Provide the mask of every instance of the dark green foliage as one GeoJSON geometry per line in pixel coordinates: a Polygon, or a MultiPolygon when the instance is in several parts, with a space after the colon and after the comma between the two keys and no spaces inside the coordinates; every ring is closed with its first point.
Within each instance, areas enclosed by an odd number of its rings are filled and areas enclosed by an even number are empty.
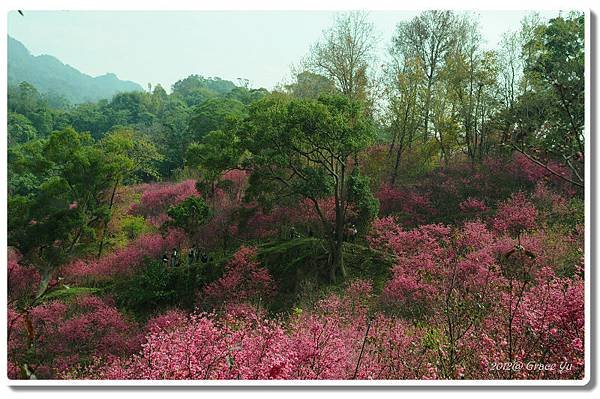
{"type": "Polygon", "coordinates": [[[137,125],[135,124],[150,125],[156,116],[150,111],[149,97],[147,93],[137,92],[127,92],[125,93],[117,93],[112,99],[109,106],[109,110],[113,125],[137,125]]]}
{"type": "MultiPolygon", "coordinates": [[[[230,255],[214,258],[214,253],[207,264],[199,262],[188,266],[187,263],[175,268],[167,267],[158,261],[148,261],[145,266],[132,276],[118,281],[108,288],[115,298],[119,307],[131,313],[138,319],[147,319],[169,308],[176,306],[189,310],[203,306],[202,293],[205,286],[221,277],[230,255]]],[[[294,240],[270,242],[259,246],[257,253],[258,261],[269,270],[276,284],[277,294],[267,305],[271,313],[288,312],[302,301],[306,300],[308,286],[312,287],[312,298],[320,298],[324,293],[343,288],[345,284],[331,285],[328,278],[328,261],[327,244],[322,240],[314,238],[302,238],[294,240]]],[[[388,276],[393,260],[389,255],[374,251],[364,246],[346,243],[343,248],[348,268],[348,279],[362,278],[372,280],[376,292],[380,292],[388,276]]]]}
{"type": "Polygon", "coordinates": [[[129,279],[116,284],[113,290],[118,305],[127,309],[139,315],[150,314],[168,306],[173,306],[176,302],[176,290],[174,284],[174,274],[169,270],[160,262],[149,262],[142,272],[129,279]]]}
{"type": "Polygon", "coordinates": [[[530,56],[526,61],[526,71],[529,75],[538,92],[549,91],[548,96],[553,105],[548,109],[550,121],[549,132],[543,136],[541,142],[546,150],[555,153],[569,155],[573,152],[583,151],[584,101],[585,82],[584,77],[585,60],[584,56],[584,14],[572,14],[566,18],[560,17],[550,20],[548,24],[539,26],[536,30],[535,35],[531,42],[525,45],[531,49],[530,56]]]}
{"type": "Polygon", "coordinates": [[[58,120],[63,112],[59,110],[53,110],[49,108],[47,103],[37,89],[32,85],[26,82],[22,82],[14,86],[9,86],[8,95],[8,112],[20,114],[28,120],[35,129],[38,136],[47,136],[55,127],[55,120],[58,120]]]}
{"type": "Polygon", "coordinates": [[[120,184],[135,181],[136,172],[152,173],[151,165],[157,154],[155,148],[145,140],[133,136],[134,132],[126,129],[112,132],[96,143],[88,133],[78,133],[70,127],[53,133],[47,138],[36,139],[12,148],[9,154],[9,186],[11,195],[8,202],[8,243],[18,249],[28,262],[40,270],[46,283],[54,269],[75,256],[87,254],[99,241],[98,232],[103,238],[111,214],[115,193],[120,184]]]}
{"type": "Polygon", "coordinates": [[[115,297],[118,306],[132,313],[137,319],[144,320],[174,306],[180,307],[190,311],[194,309],[197,304],[201,302],[201,295],[203,287],[207,284],[214,281],[222,275],[225,261],[221,259],[217,259],[204,263],[196,263],[192,265],[185,264],[178,267],[167,267],[158,261],[147,261],[146,266],[133,276],[117,281],[111,288],[111,292],[115,297]]]}
{"type": "Polygon", "coordinates": [[[201,175],[201,181],[198,181],[203,187],[198,191],[214,193],[215,186],[224,171],[234,167],[238,164],[242,156],[242,150],[239,140],[236,135],[229,130],[225,131],[221,130],[210,131],[199,143],[193,143],[187,148],[186,155],[186,165],[198,169],[201,175]]]}
{"type": "MultiPolygon", "coordinates": [[[[259,262],[269,270],[276,284],[277,294],[270,303],[269,307],[272,312],[288,312],[301,301],[306,300],[305,296],[320,298],[325,292],[344,288],[345,281],[332,285],[329,279],[328,258],[328,245],[324,240],[315,238],[300,238],[286,241],[277,241],[260,245],[257,252],[259,262]]],[[[381,291],[394,261],[389,255],[377,252],[361,245],[345,243],[343,247],[344,258],[347,269],[347,280],[358,278],[367,279],[372,281],[377,292],[381,291]]]]}
{"type": "Polygon", "coordinates": [[[226,94],[226,98],[229,98],[237,100],[247,106],[261,99],[270,93],[264,88],[256,89],[249,89],[245,87],[236,87],[226,94]]]}
{"type": "Polygon", "coordinates": [[[522,54],[524,65],[524,75],[522,81],[522,92],[511,106],[498,112],[500,128],[510,134],[511,143],[544,163],[546,159],[553,159],[569,168],[572,173],[571,179],[576,186],[582,187],[584,180],[584,167],[585,83],[584,13],[572,12],[565,17],[561,16],[533,26],[528,39],[523,45],[522,54]]]}
{"type": "Polygon", "coordinates": [[[183,100],[189,107],[203,103],[210,98],[228,93],[236,87],[232,82],[215,77],[211,78],[204,78],[203,76],[195,75],[191,75],[184,79],[177,81],[172,87],[173,94],[183,100]]]}
{"type": "Polygon", "coordinates": [[[238,121],[244,118],[247,113],[245,105],[238,100],[218,97],[212,98],[193,108],[190,119],[189,128],[191,134],[190,141],[199,141],[211,131],[222,130],[226,130],[234,125],[238,121]]]}
{"type": "MultiPolygon", "coordinates": [[[[105,157],[100,148],[95,146],[90,136],[78,133],[70,128],[53,133],[47,140],[26,143],[26,153],[17,154],[11,166],[13,172],[31,176],[39,185],[34,192],[26,193],[24,188],[18,188],[22,195],[12,195],[9,200],[9,244],[17,247],[24,255],[33,257],[32,262],[42,269],[61,262],[64,257],[73,252],[79,242],[93,240],[95,235],[94,225],[104,219],[107,215],[101,194],[111,186],[111,181],[104,178],[113,172],[105,163],[105,157]]],[[[122,165],[112,165],[118,169],[122,165]]]]}
{"type": "Polygon", "coordinates": [[[304,179],[292,180],[291,182],[294,192],[303,193],[309,198],[313,198],[318,199],[333,195],[335,188],[335,182],[334,177],[329,174],[325,170],[316,168],[299,166],[298,168],[305,177],[304,179]]]}
{"type": "Polygon", "coordinates": [[[349,179],[350,179],[348,186],[348,201],[355,207],[357,214],[353,221],[360,235],[363,235],[367,233],[371,222],[379,213],[379,202],[372,193],[370,186],[370,180],[368,177],[360,175],[358,169],[354,169],[349,179]]]}
{"type": "Polygon", "coordinates": [[[176,206],[173,206],[168,209],[168,216],[172,219],[167,224],[171,226],[183,229],[188,234],[193,238],[197,234],[200,228],[208,219],[210,215],[210,209],[202,197],[198,196],[192,196],[187,198],[176,206]]]}
{"type": "Polygon", "coordinates": [[[249,196],[269,206],[279,200],[310,200],[321,220],[332,256],[330,260],[330,280],[335,281],[338,273],[343,277],[345,273],[342,248],[346,227],[351,161],[361,151],[373,143],[375,136],[372,120],[364,114],[362,104],[342,96],[322,96],[317,100],[301,100],[282,95],[271,95],[254,104],[250,109],[250,115],[239,132],[243,144],[250,154],[244,162],[253,172],[250,178],[249,196]],[[335,218],[333,222],[326,219],[318,200],[328,195],[334,195],[335,218]]]}
{"type": "Polygon", "coordinates": [[[8,113],[8,124],[7,128],[8,136],[8,146],[11,147],[17,144],[21,144],[30,140],[34,139],[37,135],[37,131],[31,122],[24,115],[13,112],[8,113]]]}
{"type": "MultiPolygon", "coordinates": [[[[112,131],[124,128],[136,130],[139,137],[144,137],[159,149],[161,157],[155,168],[158,173],[141,176],[144,181],[158,180],[171,177],[185,169],[184,159],[189,145],[193,143],[206,144],[210,147],[218,147],[216,154],[220,154],[219,148],[232,147],[227,143],[231,137],[228,131],[233,130],[238,121],[246,116],[248,105],[264,97],[268,92],[264,89],[250,89],[246,87],[237,87],[231,82],[216,78],[206,79],[195,74],[174,84],[174,92],[170,95],[158,84],[151,92],[137,91],[121,91],[95,102],[81,102],[71,106],[58,94],[40,92],[33,84],[26,82],[10,83],[8,97],[9,122],[8,127],[9,147],[24,143],[38,137],[46,137],[54,131],[71,127],[80,132],[89,132],[94,140],[99,140],[112,131]],[[210,132],[220,130],[227,133],[223,138],[210,137],[205,143],[201,143],[210,132]]],[[[212,158],[208,164],[208,175],[216,169],[212,158]]],[[[207,170],[203,165],[189,164],[192,168],[200,167],[204,174],[207,170]]],[[[24,175],[11,180],[26,180],[24,175]]]]}

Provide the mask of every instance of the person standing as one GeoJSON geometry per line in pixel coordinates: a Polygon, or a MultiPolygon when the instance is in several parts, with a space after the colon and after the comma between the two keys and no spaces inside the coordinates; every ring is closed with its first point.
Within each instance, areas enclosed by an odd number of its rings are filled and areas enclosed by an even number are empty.
{"type": "Polygon", "coordinates": [[[195,246],[191,248],[188,253],[188,266],[191,266],[195,261],[195,256],[196,258],[195,251],[195,246]]]}
{"type": "Polygon", "coordinates": [[[178,258],[179,254],[178,253],[177,248],[173,248],[171,258],[171,265],[172,267],[176,267],[178,264],[178,258]]]}
{"type": "Polygon", "coordinates": [[[208,256],[205,251],[202,251],[202,253],[200,257],[201,262],[203,263],[207,263],[209,259],[208,256]]]}

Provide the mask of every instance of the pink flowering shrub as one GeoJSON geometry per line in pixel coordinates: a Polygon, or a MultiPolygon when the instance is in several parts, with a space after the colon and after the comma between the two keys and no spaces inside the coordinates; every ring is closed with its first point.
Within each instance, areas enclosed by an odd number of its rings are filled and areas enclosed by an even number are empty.
{"type": "Polygon", "coordinates": [[[89,368],[85,377],[104,379],[362,379],[385,378],[435,378],[435,372],[426,357],[429,353],[420,351],[416,345],[423,338],[414,332],[408,324],[378,316],[370,319],[367,310],[372,293],[371,284],[358,280],[348,287],[344,296],[331,295],[319,302],[314,310],[294,317],[285,325],[281,322],[266,319],[261,312],[247,305],[233,305],[220,317],[213,314],[200,314],[187,317],[185,323],[180,323],[181,317],[169,315],[167,319],[175,319],[176,323],[152,322],[139,353],[128,358],[115,359],[105,364],[96,364],[89,368]]]}
{"type": "Polygon", "coordinates": [[[8,255],[7,269],[8,281],[8,297],[10,301],[14,301],[25,298],[32,297],[35,293],[41,281],[41,277],[39,273],[34,267],[21,264],[21,255],[13,248],[8,248],[8,255]]]}
{"type": "Polygon", "coordinates": [[[241,205],[241,198],[237,198],[235,194],[229,193],[224,190],[217,188],[208,202],[211,208],[211,214],[208,222],[201,226],[195,239],[202,243],[203,247],[208,248],[215,248],[221,245],[224,249],[229,244],[232,238],[237,236],[237,224],[234,218],[236,209],[241,205]]]}
{"type": "MultiPolygon", "coordinates": [[[[440,225],[424,225],[417,229],[406,231],[396,229],[394,234],[387,237],[387,242],[381,240],[381,236],[370,238],[371,245],[383,245],[383,249],[390,251],[398,257],[396,263],[392,270],[392,276],[384,288],[382,295],[382,301],[386,306],[399,309],[401,313],[407,316],[420,317],[431,308],[436,292],[436,287],[432,280],[440,277],[442,271],[438,263],[447,262],[449,254],[447,248],[450,236],[450,229],[440,225]]],[[[381,235],[376,229],[374,234],[381,235]]],[[[386,223],[393,222],[387,219],[386,223]]]]}
{"type": "Polygon", "coordinates": [[[373,248],[385,250],[389,250],[396,254],[400,254],[404,255],[408,254],[421,255],[425,247],[430,255],[440,255],[443,250],[443,245],[449,240],[450,228],[442,225],[422,225],[418,229],[408,230],[403,230],[397,223],[395,218],[391,217],[387,217],[382,219],[376,219],[373,223],[371,232],[367,239],[373,248]]]}
{"type": "Polygon", "coordinates": [[[228,182],[229,189],[228,191],[241,201],[243,196],[245,187],[248,181],[248,177],[249,175],[247,171],[239,170],[231,170],[224,173],[221,177],[221,181],[225,181],[228,182]]]}
{"type": "Polygon", "coordinates": [[[291,363],[294,359],[288,351],[288,340],[281,326],[261,318],[236,319],[226,316],[219,318],[211,314],[201,314],[187,317],[185,324],[179,328],[165,328],[155,326],[146,337],[140,353],[128,359],[118,359],[91,372],[91,378],[112,379],[285,379],[290,377],[291,363]]]}
{"type": "Polygon", "coordinates": [[[489,314],[479,327],[469,334],[466,346],[475,353],[472,373],[482,378],[497,379],[579,379],[583,377],[584,365],[584,285],[581,279],[559,278],[550,269],[543,269],[536,279],[524,293],[517,292],[522,286],[518,285],[512,291],[506,291],[501,297],[501,301],[496,311],[489,314]],[[491,362],[501,364],[505,362],[522,365],[521,367],[491,368],[491,362]]]}
{"type": "MultiPolygon", "coordinates": [[[[515,166],[515,173],[529,182],[535,184],[541,181],[546,181],[558,186],[562,186],[565,182],[557,176],[553,174],[547,169],[529,159],[524,155],[518,152],[514,152],[513,159],[515,166]]],[[[555,161],[551,160],[547,163],[548,168],[558,174],[567,178],[571,178],[571,173],[569,169],[555,161]]]]}
{"type": "Polygon", "coordinates": [[[217,186],[208,193],[206,200],[211,210],[209,219],[199,230],[196,236],[191,238],[200,243],[205,249],[214,249],[221,247],[226,250],[238,235],[238,222],[237,218],[239,209],[244,207],[244,195],[248,177],[247,171],[232,170],[223,174],[217,186]]]}
{"type": "Polygon", "coordinates": [[[499,157],[485,157],[481,163],[474,164],[467,162],[452,162],[448,166],[437,168],[419,176],[411,184],[410,188],[399,189],[385,184],[381,186],[377,195],[381,204],[381,216],[393,214],[399,216],[407,213],[408,217],[400,219],[405,227],[413,227],[425,223],[433,223],[456,224],[475,217],[483,217],[497,203],[506,199],[513,193],[519,191],[529,192],[533,188],[533,184],[521,175],[518,167],[513,160],[499,157]]]}
{"type": "Polygon", "coordinates": [[[139,203],[135,203],[131,205],[129,212],[134,215],[139,215],[143,216],[156,226],[162,225],[169,218],[166,214],[169,207],[176,205],[191,196],[196,196],[201,194],[196,191],[195,181],[190,179],[179,183],[159,183],[144,185],[142,194],[139,203]]]}
{"type": "MultiPolygon", "coordinates": [[[[108,301],[94,296],[78,296],[70,303],[53,301],[36,306],[26,313],[12,312],[9,316],[9,359],[15,365],[23,366],[25,364],[39,378],[57,378],[79,364],[84,364],[95,357],[117,356],[132,354],[139,349],[139,339],[135,326],[130,322],[108,301]]],[[[17,378],[17,374],[10,377],[17,378]]]]}
{"type": "Polygon", "coordinates": [[[482,213],[487,211],[488,209],[484,202],[481,200],[469,197],[464,201],[459,204],[459,208],[461,212],[472,214],[477,214],[482,213]]]}
{"type": "MultiPolygon", "coordinates": [[[[417,324],[376,310],[381,299],[368,281],[357,280],[350,283],[343,293],[329,295],[308,309],[300,309],[286,321],[282,319],[269,320],[261,309],[247,303],[232,301],[221,314],[198,314],[189,316],[175,309],[148,321],[141,351],[132,356],[103,355],[104,361],[92,361],[77,374],[81,378],[116,379],[427,379],[450,378],[581,378],[583,369],[583,280],[558,278],[550,269],[539,269],[523,290],[514,280],[512,286],[499,269],[500,265],[493,254],[504,249],[509,238],[491,239],[481,223],[476,222],[455,233],[434,225],[412,234],[424,245],[433,249],[435,265],[423,266],[430,274],[422,280],[431,286],[430,310],[424,323],[417,324]],[[566,370],[557,369],[553,371],[525,370],[513,374],[493,369],[491,363],[511,360],[528,364],[570,364],[566,370]],[[477,246],[470,245],[465,255],[444,262],[442,258],[463,251],[447,239],[456,235],[456,242],[467,243],[474,237],[484,237],[485,241],[477,246]]],[[[399,247],[398,259],[418,257],[418,248],[399,247]]],[[[392,277],[388,289],[393,291],[396,277],[392,277]]],[[[410,276],[420,275],[423,268],[410,276]]]]}
{"type": "MultiPolygon", "coordinates": [[[[518,241],[508,236],[498,235],[480,222],[467,222],[462,228],[453,230],[435,225],[405,231],[396,225],[391,217],[375,221],[369,241],[372,247],[393,253],[397,259],[390,279],[384,287],[380,300],[386,311],[404,318],[424,320],[431,331],[427,337],[427,347],[440,348],[436,359],[428,359],[436,364],[435,371],[436,378],[544,378],[581,378],[583,368],[583,284],[577,273],[572,279],[558,276],[555,271],[562,267],[555,259],[560,258],[568,246],[552,246],[542,231],[522,235],[518,241]],[[554,363],[557,369],[564,361],[573,365],[568,371],[544,372],[537,370],[523,370],[519,373],[494,372],[491,362],[554,363]]],[[[530,219],[505,217],[509,226],[529,226],[530,219]]],[[[501,207],[501,214],[513,208],[501,207]]]]}
{"type": "Polygon", "coordinates": [[[170,229],[165,237],[160,234],[148,234],[140,237],[123,248],[108,254],[99,259],[86,260],[84,259],[77,260],[63,267],[61,271],[62,275],[69,279],[78,280],[85,278],[104,279],[120,275],[129,275],[142,265],[146,258],[155,259],[159,259],[165,251],[169,251],[173,248],[181,246],[186,238],[184,233],[179,230],[174,229],[170,229]]]}
{"type": "Polygon", "coordinates": [[[290,225],[301,219],[302,212],[300,207],[277,207],[267,212],[259,207],[255,207],[253,215],[246,221],[243,231],[244,231],[244,237],[251,238],[258,238],[263,239],[279,235],[282,227],[290,225]]]}
{"type": "Polygon", "coordinates": [[[557,214],[555,215],[563,216],[568,213],[568,200],[563,196],[550,189],[547,184],[540,180],[536,185],[531,198],[543,209],[548,213],[557,214]]]}
{"type": "Polygon", "coordinates": [[[389,214],[401,215],[407,222],[412,224],[425,222],[427,216],[435,214],[435,210],[430,203],[428,196],[418,193],[412,189],[399,190],[387,184],[382,184],[376,196],[380,203],[380,215],[391,215],[389,214]]]}
{"type": "Polygon", "coordinates": [[[467,250],[480,250],[489,246],[496,240],[496,237],[492,231],[488,230],[487,226],[481,221],[476,220],[474,221],[465,222],[461,232],[457,239],[457,244],[467,250]]]}
{"type": "Polygon", "coordinates": [[[172,309],[162,314],[150,319],[146,324],[146,332],[153,333],[159,331],[164,331],[168,330],[181,328],[185,326],[188,321],[187,314],[182,311],[178,309],[172,309]]]}
{"type": "MultiPolygon", "coordinates": [[[[245,209],[252,212],[251,215],[241,228],[243,237],[250,239],[265,239],[275,237],[285,231],[286,227],[295,226],[310,229],[315,233],[319,232],[319,236],[327,234],[323,229],[322,221],[312,201],[307,198],[294,205],[290,206],[279,206],[267,211],[253,203],[245,209]]],[[[335,201],[334,197],[320,198],[317,202],[325,220],[332,224],[335,220],[335,201]]],[[[348,205],[346,212],[347,219],[350,220],[358,215],[354,206],[348,205]]]]}
{"type": "Polygon", "coordinates": [[[204,290],[205,299],[213,303],[236,302],[242,302],[250,300],[257,301],[268,299],[273,294],[274,288],[274,282],[268,270],[260,265],[256,259],[256,249],[242,246],[233,256],[225,267],[224,275],[216,281],[206,286],[204,290]]]}
{"type": "Polygon", "coordinates": [[[525,194],[521,192],[517,192],[508,200],[500,204],[496,216],[493,221],[493,225],[495,229],[502,233],[509,234],[513,236],[518,236],[523,232],[533,228],[536,226],[537,211],[534,205],[526,198],[525,194]]]}

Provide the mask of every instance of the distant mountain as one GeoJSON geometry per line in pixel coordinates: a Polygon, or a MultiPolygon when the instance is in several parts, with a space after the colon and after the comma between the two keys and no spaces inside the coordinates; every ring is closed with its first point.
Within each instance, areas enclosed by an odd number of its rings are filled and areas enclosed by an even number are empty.
{"type": "Polygon", "coordinates": [[[43,93],[51,93],[61,95],[74,104],[108,98],[119,92],[142,91],[142,87],[135,82],[119,80],[115,74],[110,73],[100,76],[94,77],[87,75],[68,65],[64,64],[55,57],[48,55],[33,56],[21,42],[9,36],[8,41],[8,85],[18,84],[23,81],[30,83],[43,93]]]}

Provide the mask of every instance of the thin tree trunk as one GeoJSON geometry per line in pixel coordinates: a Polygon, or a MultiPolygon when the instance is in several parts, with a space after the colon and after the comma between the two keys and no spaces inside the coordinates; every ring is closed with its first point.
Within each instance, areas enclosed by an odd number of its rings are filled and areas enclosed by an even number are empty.
{"type": "MultiPolygon", "coordinates": [[[[97,258],[100,258],[102,253],[105,242],[106,234],[107,229],[109,221],[110,218],[104,221],[102,238],[99,247],[97,258]]],[[[111,211],[114,203],[114,199],[119,182],[118,179],[113,187],[109,207],[109,212],[111,211]]]]}

